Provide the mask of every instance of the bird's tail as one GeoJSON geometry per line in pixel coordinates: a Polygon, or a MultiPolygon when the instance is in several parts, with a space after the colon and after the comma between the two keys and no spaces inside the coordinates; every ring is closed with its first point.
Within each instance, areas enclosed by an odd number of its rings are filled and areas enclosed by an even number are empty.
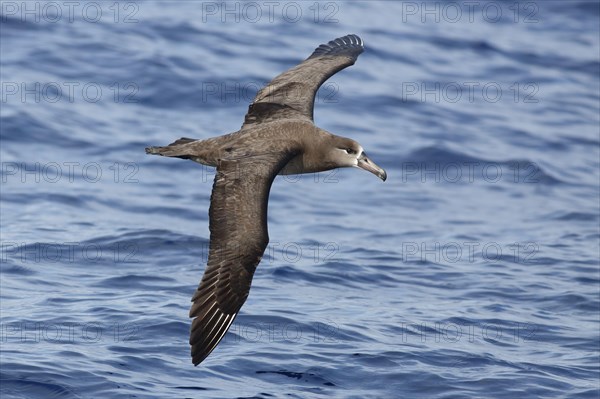
{"type": "Polygon", "coordinates": [[[172,143],[166,146],[158,147],[149,147],[145,148],[146,153],[151,154],[164,156],[171,157],[176,157],[186,159],[190,159],[192,155],[190,152],[190,148],[185,145],[198,140],[194,139],[184,137],[179,139],[172,143]]]}

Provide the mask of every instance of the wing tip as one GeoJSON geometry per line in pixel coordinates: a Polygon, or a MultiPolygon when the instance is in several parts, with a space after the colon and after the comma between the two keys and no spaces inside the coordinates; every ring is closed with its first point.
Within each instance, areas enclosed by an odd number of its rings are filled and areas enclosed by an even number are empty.
{"type": "Polygon", "coordinates": [[[355,57],[355,58],[364,51],[364,42],[357,34],[349,34],[348,35],[340,37],[330,41],[326,44],[322,44],[316,48],[308,59],[327,55],[330,56],[345,55],[355,57]]]}
{"type": "Polygon", "coordinates": [[[194,318],[192,326],[192,330],[190,334],[190,339],[192,363],[197,366],[201,363],[208,357],[224,338],[237,315],[237,312],[232,314],[220,314],[226,318],[219,317],[215,323],[210,323],[209,319],[209,325],[203,325],[204,328],[210,327],[210,324],[214,324],[210,330],[205,334],[207,330],[194,332],[194,325],[196,321],[204,323],[207,319],[201,320],[194,318]]]}

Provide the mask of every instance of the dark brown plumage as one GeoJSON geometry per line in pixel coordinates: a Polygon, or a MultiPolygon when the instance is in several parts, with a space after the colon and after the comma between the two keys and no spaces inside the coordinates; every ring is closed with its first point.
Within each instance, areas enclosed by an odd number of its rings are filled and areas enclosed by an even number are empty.
{"type": "Polygon", "coordinates": [[[204,140],[182,138],[164,147],[148,147],[146,153],[188,159],[217,168],[211,199],[209,214],[210,224],[210,250],[205,273],[192,299],[190,314],[193,319],[190,337],[192,360],[195,366],[203,361],[221,341],[248,296],[253,275],[269,242],[267,226],[267,207],[270,188],[276,175],[317,172],[335,168],[357,166],[369,171],[386,180],[386,172],[369,160],[359,144],[353,140],[331,134],[315,126],[313,120],[313,110],[315,95],[321,84],[338,71],[353,64],[363,49],[363,41],[357,35],[348,35],[318,47],[307,60],[278,76],[259,92],[250,106],[243,125],[238,132],[204,140]]]}

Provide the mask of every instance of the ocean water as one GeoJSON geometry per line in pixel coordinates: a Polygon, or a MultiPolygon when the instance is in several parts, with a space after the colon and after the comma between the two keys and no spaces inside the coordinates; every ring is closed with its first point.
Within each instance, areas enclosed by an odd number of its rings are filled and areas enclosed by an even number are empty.
{"type": "Polygon", "coordinates": [[[36,2],[1,1],[1,239],[0,396],[8,398],[599,398],[600,98],[600,9],[597,1],[363,2],[36,2]],[[349,33],[361,35],[367,48],[355,65],[332,77],[321,89],[315,105],[315,123],[329,131],[359,140],[372,159],[388,171],[387,182],[356,169],[275,179],[269,205],[270,246],[255,275],[250,296],[223,343],[197,368],[189,358],[189,304],[205,265],[209,233],[207,213],[214,171],[191,162],[144,155],[145,146],[166,144],[180,137],[206,138],[238,130],[255,91],[279,73],[303,60],[320,44],[349,33]]]}

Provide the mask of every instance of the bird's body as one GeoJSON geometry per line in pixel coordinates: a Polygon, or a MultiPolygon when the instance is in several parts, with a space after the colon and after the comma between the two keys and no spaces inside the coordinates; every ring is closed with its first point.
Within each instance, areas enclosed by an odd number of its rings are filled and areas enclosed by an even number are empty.
{"type": "Polygon", "coordinates": [[[182,138],[164,147],[151,147],[146,149],[147,153],[186,159],[217,168],[211,199],[209,214],[210,224],[210,249],[206,271],[191,302],[190,317],[194,318],[190,338],[193,364],[197,365],[209,355],[223,337],[247,298],[254,272],[268,244],[267,207],[270,188],[276,175],[319,172],[340,167],[360,167],[373,173],[385,180],[386,172],[368,159],[361,146],[353,140],[335,135],[317,127],[312,120],[315,94],[322,83],[336,72],[352,64],[363,50],[362,40],[357,35],[349,35],[320,46],[307,60],[278,76],[259,92],[250,107],[240,131],[217,137],[201,140],[182,138]]]}

